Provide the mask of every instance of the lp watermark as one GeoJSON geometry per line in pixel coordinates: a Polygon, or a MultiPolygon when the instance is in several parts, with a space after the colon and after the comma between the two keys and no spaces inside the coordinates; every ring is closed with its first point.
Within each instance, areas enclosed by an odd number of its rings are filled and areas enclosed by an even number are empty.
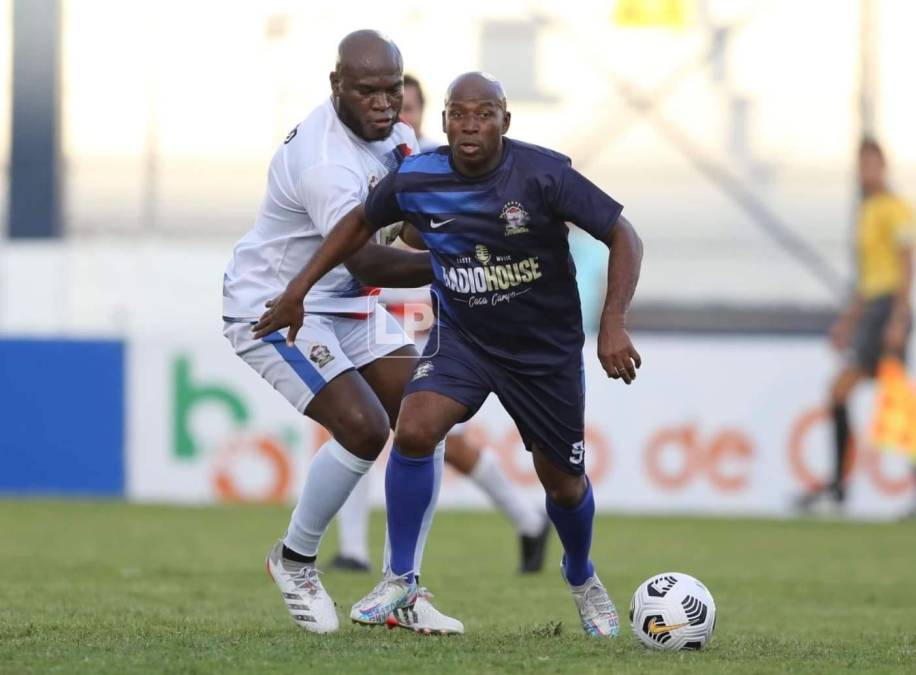
{"type": "Polygon", "coordinates": [[[439,348],[439,339],[438,332],[431,332],[439,312],[439,298],[435,290],[409,289],[378,289],[367,298],[371,328],[367,333],[368,352],[377,358],[416,358],[411,355],[391,354],[405,343],[405,334],[408,340],[414,342],[424,356],[431,356],[437,353],[439,348]]]}

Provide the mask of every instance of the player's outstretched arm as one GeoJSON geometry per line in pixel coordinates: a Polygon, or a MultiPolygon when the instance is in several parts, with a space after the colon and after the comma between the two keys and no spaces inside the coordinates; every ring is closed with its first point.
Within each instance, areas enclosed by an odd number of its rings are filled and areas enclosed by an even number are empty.
{"type": "Polygon", "coordinates": [[[411,251],[384,246],[369,242],[346,261],[347,268],[360,282],[366,285],[390,288],[414,288],[432,283],[434,278],[428,252],[411,251]]]}
{"type": "Polygon", "coordinates": [[[642,242],[627,219],[621,216],[603,241],[610,247],[606,297],[600,321],[598,341],[598,356],[604,370],[612,379],[621,379],[628,385],[636,378],[636,370],[641,366],[641,358],[632,343],[626,330],[626,315],[639,279],[643,250],[642,242]]]}
{"type": "Polygon", "coordinates": [[[371,224],[366,218],[363,206],[360,205],[351,210],[336,224],[327,237],[303,269],[289,284],[281,295],[267,302],[267,309],[253,327],[255,339],[259,339],[282,328],[289,327],[286,340],[288,345],[293,345],[297,334],[302,325],[304,314],[304,299],[309,290],[327,273],[361,248],[378,228],[371,224]]]}

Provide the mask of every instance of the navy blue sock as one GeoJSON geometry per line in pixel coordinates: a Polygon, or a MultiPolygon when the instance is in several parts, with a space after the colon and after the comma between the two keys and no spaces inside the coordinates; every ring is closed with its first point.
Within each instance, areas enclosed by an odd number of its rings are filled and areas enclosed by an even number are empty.
{"type": "Polygon", "coordinates": [[[413,581],[415,553],[425,514],[432,500],[435,481],[434,455],[417,458],[402,455],[393,446],[386,469],[385,486],[388,533],[390,548],[390,566],[393,573],[413,581]]]}
{"type": "Polygon", "coordinates": [[[568,582],[575,587],[581,585],[594,574],[594,568],[589,556],[595,507],[590,480],[588,482],[586,492],[579,504],[571,509],[563,508],[552,501],[548,496],[546,500],[547,512],[556,529],[564,549],[564,573],[568,582]]]}

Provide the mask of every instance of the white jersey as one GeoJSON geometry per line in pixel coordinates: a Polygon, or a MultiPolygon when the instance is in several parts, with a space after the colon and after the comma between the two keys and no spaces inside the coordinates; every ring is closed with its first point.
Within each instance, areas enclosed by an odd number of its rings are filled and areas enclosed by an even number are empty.
{"type": "MultiPolygon", "coordinates": [[[[416,136],[408,125],[398,122],[387,139],[373,142],[361,140],[342,123],[329,99],[292,130],[273,157],[269,169],[267,189],[253,228],[237,243],[223,279],[223,315],[228,318],[254,320],[263,313],[267,301],[279,295],[308,262],[335,224],[348,212],[366,200],[370,188],[397,166],[403,157],[418,151],[416,136]]],[[[368,295],[371,289],[365,289],[342,264],[333,269],[312,288],[304,300],[308,313],[363,313],[371,311],[368,295]]]]}

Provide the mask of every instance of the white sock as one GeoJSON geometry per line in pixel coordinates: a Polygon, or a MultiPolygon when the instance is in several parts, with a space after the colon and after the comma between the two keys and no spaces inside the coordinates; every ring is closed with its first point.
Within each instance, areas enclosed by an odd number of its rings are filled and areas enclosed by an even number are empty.
{"type": "MultiPolygon", "coordinates": [[[[422,559],[425,547],[431,527],[439,496],[444,468],[445,458],[445,439],[436,446],[434,453],[434,484],[432,498],[423,519],[414,560],[414,568],[416,577],[420,575],[422,559]]],[[[383,574],[387,575],[390,568],[390,547],[387,530],[386,531],[383,558],[383,574]]]]}
{"type": "Polygon", "coordinates": [[[319,544],[332,518],[339,511],[358,482],[372,466],[373,462],[358,458],[332,439],[322,445],[311,464],[297,505],[293,512],[284,543],[289,548],[301,555],[310,556],[317,555],[319,544]]]}
{"type": "Polygon", "coordinates": [[[545,523],[545,516],[532,503],[528,502],[503,471],[493,453],[485,449],[469,476],[479,488],[483,490],[494,503],[510,520],[519,534],[526,536],[535,536],[540,533],[545,523]]]}
{"type": "Polygon", "coordinates": [[[345,503],[337,515],[337,524],[339,536],[339,552],[341,556],[369,563],[368,538],[368,530],[370,510],[369,498],[370,484],[370,478],[367,473],[358,482],[345,503]]]}

